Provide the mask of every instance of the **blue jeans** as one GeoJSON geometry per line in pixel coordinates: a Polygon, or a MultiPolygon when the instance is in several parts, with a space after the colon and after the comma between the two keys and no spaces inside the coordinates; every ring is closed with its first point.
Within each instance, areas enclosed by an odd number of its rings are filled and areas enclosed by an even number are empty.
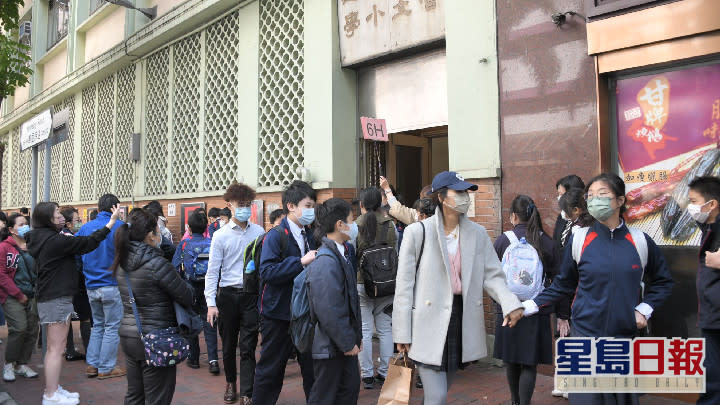
{"type": "Polygon", "coordinates": [[[99,373],[107,373],[112,371],[116,364],[119,341],[119,329],[123,313],[123,306],[120,294],[117,286],[107,286],[87,291],[93,318],[93,325],[86,357],[87,364],[97,368],[99,373]]]}

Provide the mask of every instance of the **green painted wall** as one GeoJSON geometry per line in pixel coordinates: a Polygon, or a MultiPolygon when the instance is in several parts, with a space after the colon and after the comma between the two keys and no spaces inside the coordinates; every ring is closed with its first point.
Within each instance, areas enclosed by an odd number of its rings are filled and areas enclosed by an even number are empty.
{"type": "Polygon", "coordinates": [[[495,7],[493,1],[463,0],[444,1],[446,17],[446,31],[449,143],[449,169],[459,171],[467,178],[487,178],[500,176],[499,99],[498,86],[495,7]]]}

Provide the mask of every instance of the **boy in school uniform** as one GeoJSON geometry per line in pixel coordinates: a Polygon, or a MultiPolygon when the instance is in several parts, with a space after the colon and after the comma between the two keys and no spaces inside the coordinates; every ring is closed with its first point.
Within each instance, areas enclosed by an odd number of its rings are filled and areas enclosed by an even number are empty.
{"type": "Polygon", "coordinates": [[[720,214],[720,179],[708,176],[696,178],[689,185],[689,204],[687,208],[688,212],[699,225],[702,231],[702,240],[699,255],[699,266],[696,283],[698,299],[698,325],[701,329],[705,341],[706,356],[705,360],[706,374],[706,392],[699,397],[697,404],[703,405],[720,404],[720,251],[720,222],[717,218],[720,214]]]}
{"type": "MultiPolygon", "coordinates": [[[[264,240],[260,262],[260,276],[262,283],[258,305],[261,318],[261,328],[262,341],[260,357],[256,367],[255,382],[252,404],[273,405],[277,402],[282,388],[286,365],[290,355],[295,349],[289,333],[291,314],[291,300],[294,278],[301,273],[304,268],[314,261],[317,247],[310,226],[315,221],[315,211],[316,193],[309,184],[301,181],[294,181],[282,194],[283,209],[286,215],[279,226],[268,232],[264,240]]],[[[313,362],[311,353],[300,353],[298,357],[306,400],[309,396],[314,382],[313,362]]]]}

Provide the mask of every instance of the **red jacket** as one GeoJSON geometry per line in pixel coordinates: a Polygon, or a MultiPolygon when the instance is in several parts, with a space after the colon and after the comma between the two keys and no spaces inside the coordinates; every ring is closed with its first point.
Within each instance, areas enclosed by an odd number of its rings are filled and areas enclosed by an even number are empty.
{"type": "Polygon", "coordinates": [[[19,254],[18,247],[12,236],[10,236],[0,243],[0,303],[5,303],[9,295],[19,300],[24,295],[13,281],[18,268],[17,267],[19,254]]]}

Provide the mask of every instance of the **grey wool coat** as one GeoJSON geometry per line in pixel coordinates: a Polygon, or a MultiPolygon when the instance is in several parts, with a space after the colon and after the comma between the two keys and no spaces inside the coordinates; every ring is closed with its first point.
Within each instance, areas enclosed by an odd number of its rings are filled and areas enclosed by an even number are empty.
{"type": "MultiPolygon", "coordinates": [[[[437,209],[435,215],[423,221],[425,228],[424,248],[416,275],[416,264],[421,248],[423,229],[419,222],[405,228],[400,254],[393,309],[392,329],[394,342],[411,344],[409,355],[411,359],[429,365],[440,366],[450,319],[453,300],[450,277],[451,269],[445,237],[442,213],[437,209]]],[[[483,288],[501,306],[504,316],[522,306],[518,298],[507,288],[504,272],[485,228],[469,220],[465,215],[461,215],[459,225],[463,306],[462,325],[462,362],[471,362],[487,356],[483,298],[483,288]]]]}

